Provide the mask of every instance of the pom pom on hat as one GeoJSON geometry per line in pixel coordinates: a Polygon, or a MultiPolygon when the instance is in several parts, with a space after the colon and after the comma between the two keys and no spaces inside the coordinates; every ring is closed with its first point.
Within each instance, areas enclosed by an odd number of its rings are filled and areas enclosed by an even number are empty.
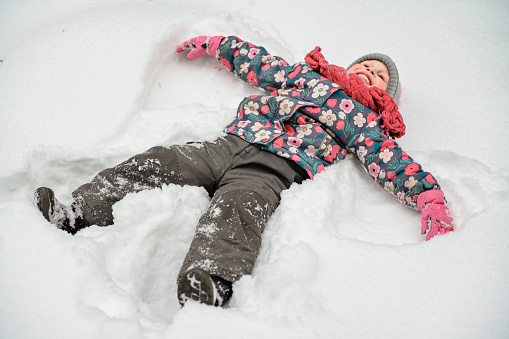
{"type": "Polygon", "coordinates": [[[359,64],[367,60],[376,60],[382,62],[387,68],[389,72],[389,81],[386,92],[398,103],[400,95],[401,89],[398,70],[394,61],[388,56],[384,54],[380,53],[369,53],[359,58],[349,65],[346,69],[347,70],[356,64],[359,64]]]}

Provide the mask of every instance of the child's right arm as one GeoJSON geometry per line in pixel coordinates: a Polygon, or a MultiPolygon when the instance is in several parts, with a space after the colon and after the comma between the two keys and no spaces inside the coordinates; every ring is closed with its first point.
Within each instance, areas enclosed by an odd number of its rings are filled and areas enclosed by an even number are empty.
{"type": "MultiPolygon", "coordinates": [[[[299,80],[298,73],[303,73],[303,68],[301,65],[289,66],[287,62],[281,57],[271,55],[264,47],[255,45],[249,42],[244,42],[240,38],[233,36],[224,38],[217,51],[216,57],[222,65],[242,80],[254,86],[262,89],[271,91],[293,87],[292,81],[299,80]]],[[[308,68],[304,70],[307,72],[308,68]]]]}
{"type": "Polygon", "coordinates": [[[241,39],[235,36],[227,37],[197,37],[183,43],[178,47],[177,52],[181,52],[189,48],[195,48],[189,53],[188,58],[193,59],[207,54],[216,57],[223,66],[242,80],[256,87],[270,91],[274,91],[279,89],[296,88],[303,88],[308,87],[309,81],[317,78],[317,73],[313,72],[306,63],[298,63],[292,66],[290,65],[281,57],[270,55],[268,51],[262,46],[257,46],[249,42],[245,42],[241,39]]]}

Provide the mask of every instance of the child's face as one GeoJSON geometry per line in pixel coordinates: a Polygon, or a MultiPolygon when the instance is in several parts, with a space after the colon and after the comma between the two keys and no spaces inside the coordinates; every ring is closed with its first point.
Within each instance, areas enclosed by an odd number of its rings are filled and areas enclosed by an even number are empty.
{"type": "Polygon", "coordinates": [[[383,90],[386,90],[388,85],[389,79],[389,73],[387,68],[384,63],[377,60],[366,60],[359,64],[354,64],[346,73],[354,73],[358,75],[365,82],[368,87],[377,87],[383,90]]]}

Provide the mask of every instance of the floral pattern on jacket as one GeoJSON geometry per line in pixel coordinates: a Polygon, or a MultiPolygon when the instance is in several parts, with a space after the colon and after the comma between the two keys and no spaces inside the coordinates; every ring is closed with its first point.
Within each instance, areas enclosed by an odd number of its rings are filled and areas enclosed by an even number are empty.
{"type": "Polygon", "coordinates": [[[288,64],[283,58],[270,55],[264,48],[242,40],[234,36],[224,38],[215,55],[222,65],[242,80],[256,87],[269,91],[270,95],[255,95],[247,97],[240,103],[236,118],[226,127],[225,132],[236,135],[251,143],[256,144],[263,149],[292,160],[304,168],[311,178],[326,167],[339,161],[352,152],[360,161],[365,169],[381,188],[395,195],[399,201],[416,210],[416,202],[419,194],[427,190],[441,188],[430,173],[426,172],[393,140],[386,135],[381,128],[381,119],[380,115],[352,99],[336,84],[315,72],[305,63],[288,64]]]}

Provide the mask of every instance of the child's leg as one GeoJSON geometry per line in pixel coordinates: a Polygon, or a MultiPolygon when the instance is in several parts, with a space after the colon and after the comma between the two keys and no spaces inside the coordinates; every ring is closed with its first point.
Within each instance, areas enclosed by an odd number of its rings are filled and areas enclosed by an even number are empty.
{"type": "Polygon", "coordinates": [[[76,189],[72,194],[73,197],[77,203],[82,208],[85,219],[91,224],[96,224],[102,226],[113,224],[112,206],[119,201],[129,193],[160,187],[164,184],[175,183],[179,183],[178,172],[178,162],[176,156],[176,152],[173,148],[157,147],[153,147],[145,152],[132,157],[126,161],[114,167],[103,170],[96,175],[91,182],[83,185],[76,189]]]}
{"type": "Polygon", "coordinates": [[[234,283],[244,275],[250,274],[261,245],[261,236],[268,218],[276,208],[279,202],[281,192],[295,182],[300,182],[308,176],[295,163],[268,152],[262,151],[255,147],[251,147],[232,167],[221,180],[221,186],[216,192],[208,208],[200,220],[193,240],[178,277],[179,281],[188,270],[195,267],[201,268],[211,275],[219,277],[234,283]]]}
{"type": "Polygon", "coordinates": [[[154,147],[141,154],[137,155],[114,167],[102,171],[94,177],[91,182],[83,185],[74,191],[72,195],[83,212],[85,218],[89,223],[103,226],[113,224],[112,206],[127,194],[160,187],[165,184],[172,184],[202,186],[212,195],[217,187],[217,183],[231,163],[234,156],[242,152],[249,144],[237,137],[229,136],[225,138],[220,138],[213,143],[200,143],[167,147],[154,147]]]}
{"type": "Polygon", "coordinates": [[[218,276],[231,282],[236,281],[246,274],[250,274],[256,258],[261,242],[261,235],[269,216],[274,210],[276,206],[275,201],[267,202],[256,193],[249,190],[218,190],[214,196],[207,210],[200,220],[192,243],[179,274],[179,280],[183,273],[193,267],[200,267],[212,275],[218,276]]]}

